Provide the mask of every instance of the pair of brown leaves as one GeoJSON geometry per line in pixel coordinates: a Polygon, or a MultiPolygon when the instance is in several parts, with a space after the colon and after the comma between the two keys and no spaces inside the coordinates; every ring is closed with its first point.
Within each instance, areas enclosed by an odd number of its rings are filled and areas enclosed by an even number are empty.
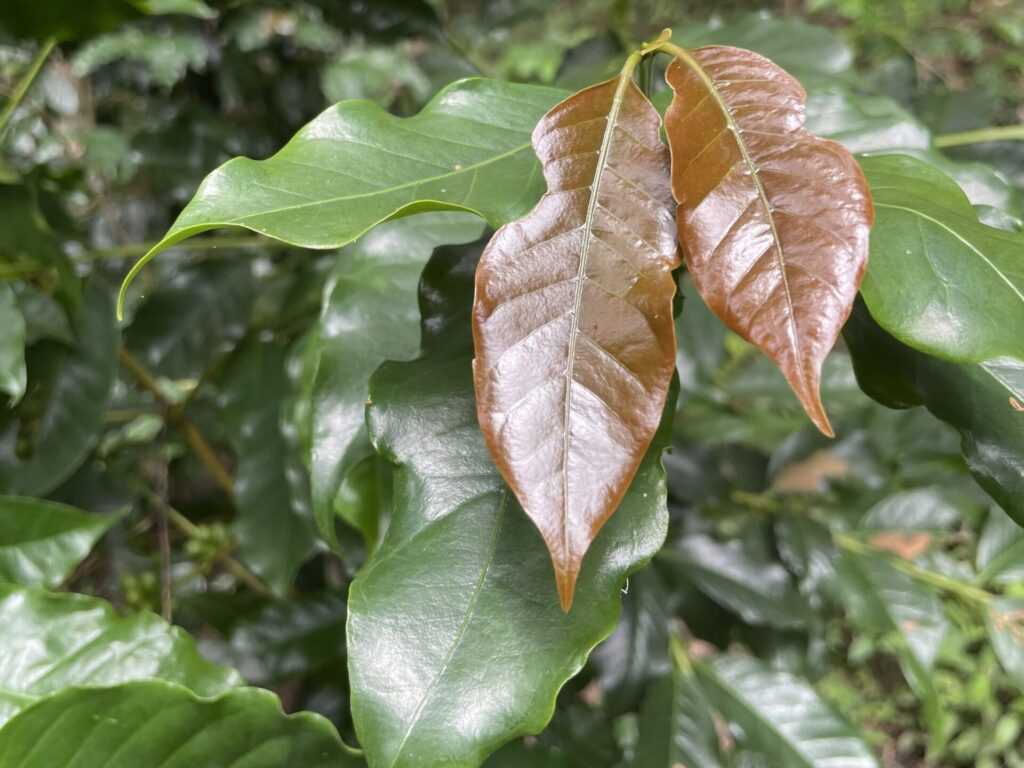
{"type": "Polygon", "coordinates": [[[763,57],[740,48],[711,47],[690,51],[677,50],[665,76],[675,95],[665,119],[669,148],[660,140],[661,117],[634,83],[629,62],[619,77],[581,91],[555,106],[538,124],[531,139],[544,168],[549,190],[529,215],[500,229],[489,243],[477,270],[473,326],[476,355],[474,370],[479,420],[492,457],[550,549],[563,610],[569,609],[583,556],[599,529],[619,505],[659,424],[675,362],[672,270],[679,264],[677,237],[700,294],[725,323],[776,361],[818,429],[832,435],[819,395],[820,369],[849,313],[866,264],[872,206],[864,178],[850,154],[837,143],[816,138],[803,129],[805,92],[791,76],[763,57]]]}

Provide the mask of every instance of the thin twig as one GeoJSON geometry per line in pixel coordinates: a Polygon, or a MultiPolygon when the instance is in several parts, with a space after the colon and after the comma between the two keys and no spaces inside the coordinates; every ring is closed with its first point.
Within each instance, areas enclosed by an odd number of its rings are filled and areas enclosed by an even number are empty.
{"type": "Polygon", "coordinates": [[[152,394],[154,398],[165,410],[165,419],[168,424],[178,430],[186,444],[199,460],[207,471],[230,498],[234,496],[234,484],[231,476],[210,445],[184,412],[181,407],[170,401],[153,375],[133,356],[123,347],[119,347],[118,355],[121,365],[128,371],[141,387],[152,394]]]}
{"type": "MultiPolygon", "coordinates": [[[[202,535],[201,529],[180,512],[142,483],[132,483],[149,502],[162,508],[168,522],[189,538],[196,539],[202,535]]],[[[240,562],[227,553],[218,553],[217,558],[226,569],[246,584],[256,593],[262,595],[270,595],[269,590],[264,583],[240,562]]]]}
{"type": "Polygon", "coordinates": [[[1024,124],[1005,126],[996,126],[940,135],[935,137],[933,142],[936,147],[942,148],[998,141],[1024,141],[1024,124]]]}
{"type": "Polygon", "coordinates": [[[892,567],[903,572],[918,581],[958,596],[970,603],[983,606],[990,602],[995,596],[988,591],[921,567],[914,563],[894,555],[887,550],[875,547],[853,536],[842,533],[833,533],[833,539],[840,548],[859,554],[877,556],[886,560],[892,567]]]}
{"type": "Polygon", "coordinates": [[[166,462],[162,462],[159,467],[157,473],[158,490],[153,493],[160,502],[153,505],[156,522],[156,528],[160,565],[160,593],[161,615],[169,624],[172,620],[171,551],[166,509],[167,505],[166,501],[168,494],[168,470],[166,462]]]}
{"type": "Polygon", "coordinates": [[[2,137],[14,113],[42,69],[46,61],[56,46],[56,40],[50,39],[43,43],[25,74],[0,113],[0,137],[2,137]]]}

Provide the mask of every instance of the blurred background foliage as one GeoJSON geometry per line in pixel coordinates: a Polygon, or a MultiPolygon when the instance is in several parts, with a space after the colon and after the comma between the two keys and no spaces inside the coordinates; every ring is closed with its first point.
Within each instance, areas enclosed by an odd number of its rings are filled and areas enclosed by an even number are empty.
{"type": "MultiPolygon", "coordinates": [[[[957,133],[1024,119],[1024,5],[1010,0],[788,0],[783,3],[728,1],[373,0],[288,2],[171,0],[136,5],[67,3],[38,1],[0,10],[0,95],[16,105],[0,131],[0,398],[0,492],[65,501],[94,513],[117,513],[93,554],[55,583],[108,599],[119,609],[163,612],[198,636],[207,657],[234,665],[249,682],[276,689],[288,708],[322,711],[351,739],[344,655],[345,589],[387,517],[387,468],[369,464],[348,490],[363,522],[345,532],[346,559],[329,554],[314,536],[303,448],[308,442],[307,356],[328,276],[345,253],[300,251],[251,235],[224,232],[191,241],[154,263],[133,286],[125,326],[114,323],[112,294],[129,264],[163,233],[209,171],[234,155],[266,157],[334,100],[367,98],[402,116],[414,113],[444,84],[472,74],[580,88],[616,72],[625,53],[669,24],[683,43],[724,42],[754,48],[791,70],[809,87],[811,126],[859,151],[897,148],[926,157],[955,175],[990,224],[1020,228],[1024,143],[960,144],[957,133]],[[42,68],[26,94],[16,90],[36,64],[42,68]]],[[[672,530],[665,551],[627,586],[621,626],[565,691],[547,732],[501,751],[487,765],[645,766],[644,748],[657,740],[659,697],[673,696],[671,673],[741,648],[819,694],[865,731],[885,766],[1024,766],[1023,532],[974,485],[960,455],[958,435],[922,409],[888,411],[861,393],[843,348],[828,363],[824,392],[839,438],[826,442],[807,423],[775,368],[717,322],[684,281],[679,356],[682,390],[669,471],[672,530]]],[[[717,744],[735,765],[761,766],[757,728],[731,732],[718,720],[717,744]]],[[[738,690],[714,705],[758,723],[758,709],[738,690]]]]}

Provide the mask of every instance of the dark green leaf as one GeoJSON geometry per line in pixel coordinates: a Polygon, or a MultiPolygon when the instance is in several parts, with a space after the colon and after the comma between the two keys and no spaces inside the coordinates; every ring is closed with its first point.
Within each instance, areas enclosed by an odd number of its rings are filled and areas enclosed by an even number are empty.
{"type": "Polygon", "coordinates": [[[943,531],[955,526],[961,518],[961,509],[952,494],[936,487],[897,492],[879,501],[866,512],[859,524],[860,529],[919,530],[943,531]]]}
{"type": "Polygon", "coordinates": [[[424,265],[435,246],[468,242],[479,237],[482,227],[478,220],[462,214],[439,213],[406,218],[382,225],[340,254],[326,287],[317,334],[309,353],[315,370],[310,418],[312,426],[311,477],[316,518],[320,533],[331,545],[336,545],[334,518],[336,511],[366,533],[366,527],[359,519],[354,506],[337,497],[347,474],[372,451],[367,438],[364,415],[369,378],[383,361],[414,358],[419,346],[419,312],[415,291],[424,265]]]}
{"type": "Polygon", "coordinates": [[[853,53],[848,45],[835,33],[819,26],[813,26],[799,19],[780,19],[765,13],[750,13],[728,24],[716,19],[705,23],[682,26],[673,34],[672,41],[685,48],[710,45],[727,45],[752,50],[770,59],[778,65],[797,74],[804,72],[836,74],[848,70],[853,62],[853,53]]]}
{"type": "Polygon", "coordinates": [[[413,362],[384,364],[372,381],[368,421],[375,446],[397,462],[394,516],[384,542],[351,586],[349,601],[349,664],[354,722],[371,763],[396,767],[416,765],[477,766],[491,750],[516,736],[540,731],[550,718],[558,688],[581,668],[590,650],[611,632],[618,617],[621,586],[628,574],[649,559],[661,544],[667,523],[665,477],[659,461],[667,436],[660,433],[621,506],[599,536],[584,562],[571,613],[562,613],[543,540],[519,508],[486,451],[476,418],[471,363],[473,352],[468,323],[477,248],[439,249],[425,272],[421,296],[424,318],[424,356],[413,362]]]}
{"type": "Polygon", "coordinates": [[[644,690],[651,681],[666,674],[669,669],[668,649],[669,629],[668,596],[654,568],[645,568],[629,578],[619,623],[612,635],[593,652],[592,658],[605,699],[605,707],[610,714],[617,715],[634,708],[641,698],[644,690]]]}
{"type": "Polygon", "coordinates": [[[288,381],[285,369],[285,349],[275,342],[249,338],[232,356],[219,376],[221,417],[237,460],[235,471],[235,501],[239,515],[236,525],[240,556],[279,594],[286,595],[299,568],[313,553],[315,544],[311,522],[312,515],[306,475],[295,449],[291,451],[282,430],[282,400],[288,393],[288,381]]]}
{"type": "Polygon", "coordinates": [[[89,552],[97,540],[121,515],[104,515],[87,513],[66,505],[38,499],[14,497],[0,497],[0,582],[9,582],[27,586],[55,587],[65,580],[72,570],[89,552]]]}
{"type": "Polygon", "coordinates": [[[653,768],[657,766],[692,766],[696,768],[723,768],[727,763],[722,753],[712,715],[711,705],[691,670],[685,671],[674,670],[650,687],[639,713],[637,748],[632,765],[636,768],[653,768]]]}
{"type": "Polygon", "coordinates": [[[275,694],[256,688],[239,688],[212,699],[204,699],[175,684],[151,680],[128,683],[105,689],[68,689],[29,708],[0,730],[0,768],[49,768],[76,765],[112,768],[189,768],[243,765],[247,768],[281,768],[286,765],[307,768],[349,768],[363,763],[346,753],[335,730],[327,720],[311,713],[285,715],[275,694]]]}
{"type": "Polygon", "coordinates": [[[770,558],[764,547],[758,546],[751,540],[741,539],[719,542],[704,533],[694,533],[684,537],[660,553],[659,557],[677,569],[707,595],[751,624],[785,628],[802,627],[806,620],[806,606],[796,589],[790,575],[780,563],[770,558]]]}
{"type": "Polygon", "coordinates": [[[4,663],[0,665],[0,724],[37,699],[71,686],[100,686],[153,677],[181,684],[203,696],[215,695],[241,682],[235,671],[212,666],[200,656],[191,638],[178,628],[170,626],[154,615],[145,613],[120,618],[106,601],[82,595],[60,594],[0,584],[0,645],[4,650],[4,663]]]}
{"type": "Polygon", "coordinates": [[[0,24],[16,37],[33,38],[40,41],[52,38],[62,41],[88,38],[116,27],[124,22],[141,18],[147,14],[182,14],[205,19],[211,18],[217,14],[200,0],[92,0],[87,5],[73,0],[47,0],[47,3],[14,3],[5,8],[5,12],[0,24]]]}
{"type": "Polygon", "coordinates": [[[445,88],[415,118],[399,119],[368,102],[352,101],[333,106],[297,133],[281,151],[265,161],[235,158],[207,177],[197,193],[162,240],[136,266],[125,282],[152,256],[177,242],[206,230],[227,226],[243,227],[292,244],[315,248],[335,248],[348,244],[382,221],[428,210],[461,210],[476,213],[494,227],[524,215],[544,191],[539,165],[530,145],[530,135],[538,119],[566,94],[555,89],[470,78],[445,88]]]}
{"type": "Polygon", "coordinates": [[[902,155],[862,158],[861,163],[869,182],[876,211],[868,271],[860,290],[874,319],[891,335],[915,349],[948,360],[976,363],[1005,355],[1024,360],[1024,235],[981,225],[967,197],[948,176],[922,162],[902,155]]]}
{"type": "Polygon", "coordinates": [[[25,322],[26,345],[30,345],[40,340],[45,339],[73,345],[74,339],[66,310],[54,297],[29,283],[19,283],[14,286],[18,305],[25,322]]]}
{"type": "Polygon", "coordinates": [[[974,478],[1017,522],[1024,525],[1024,410],[1024,363],[1005,358],[974,365],[957,365],[915,351],[901,344],[880,329],[859,301],[843,333],[852,354],[859,385],[872,397],[891,408],[924,404],[933,415],[955,427],[961,435],[961,450],[974,478]]]}
{"type": "Polygon", "coordinates": [[[847,768],[877,768],[878,764],[870,749],[857,732],[819,697],[807,681],[784,672],[772,670],[754,659],[738,656],[723,656],[708,664],[701,663],[696,666],[698,680],[713,705],[727,721],[738,726],[737,741],[743,746],[765,755],[769,765],[790,768],[819,768],[828,764],[847,768]]]}
{"type": "Polygon", "coordinates": [[[34,345],[28,356],[29,384],[27,395],[15,410],[0,411],[0,492],[12,495],[40,496],[58,486],[80,465],[96,442],[117,373],[117,353],[118,335],[111,298],[105,285],[95,278],[89,286],[75,324],[76,345],[72,348],[47,344],[34,345]]]}
{"type": "Polygon", "coordinates": [[[248,682],[266,687],[286,678],[317,672],[344,660],[344,642],[345,606],[343,601],[333,594],[322,592],[284,601],[269,601],[246,613],[232,624],[226,642],[201,642],[203,653],[237,669],[248,682]]]}
{"type": "Polygon", "coordinates": [[[10,399],[9,404],[13,406],[19,401],[25,392],[26,384],[25,346],[26,342],[26,324],[17,302],[15,294],[8,284],[0,282],[0,359],[0,394],[6,394],[10,399]]]}
{"type": "Polygon", "coordinates": [[[125,335],[125,346],[153,372],[169,379],[197,378],[210,362],[241,338],[248,324],[252,305],[252,280],[249,264],[245,261],[224,260],[177,268],[171,279],[147,294],[125,335]]]}

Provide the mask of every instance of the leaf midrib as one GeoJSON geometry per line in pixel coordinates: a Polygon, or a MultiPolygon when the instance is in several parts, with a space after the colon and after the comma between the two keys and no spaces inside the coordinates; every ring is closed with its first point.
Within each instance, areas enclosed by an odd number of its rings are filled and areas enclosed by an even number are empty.
{"type": "Polygon", "coordinates": [[[800,760],[801,764],[807,768],[814,768],[815,762],[805,751],[786,734],[777,727],[775,722],[764,716],[760,710],[756,708],[746,695],[722,677],[720,673],[713,666],[705,664],[699,664],[705,669],[705,673],[708,678],[732,699],[737,706],[743,709],[754,718],[769,732],[776,736],[784,748],[800,760]]]}
{"type": "Polygon", "coordinates": [[[403,189],[431,183],[450,177],[469,173],[493,163],[496,163],[530,148],[531,144],[526,142],[502,153],[452,171],[409,181],[399,185],[379,189],[369,192],[350,195],[345,195],[276,208],[269,209],[226,220],[223,224],[238,224],[244,221],[260,216],[277,214],[315,206],[328,205],[345,201],[361,199],[390,194],[403,189]]]}
{"type": "Polygon", "coordinates": [[[999,279],[1007,285],[1020,301],[1024,305],[1024,294],[1013,283],[1002,270],[993,263],[982,251],[953,229],[940,221],[919,210],[905,206],[888,203],[875,202],[875,208],[886,208],[894,210],[901,210],[924,219],[943,229],[974,253],[996,274],[999,279]]]}
{"type": "Polygon", "coordinates": [[[625,70],[620,75],[610,110],[606,118],[607,122],[600,147],[587,210],[583,225],[583,236],[579,254],[579,260],[571,316],[567,355],[566,384],[563,409],[562,470],[563,497],[562,502],[562,543],[561,564],[563,573],[569,570],[570,549],[569,542],[569,457],[571,449],[571,410],[576,342],[579,329],[579,318],[595,214],[598,207],[604,171],[608,163],[608,155],[617,126],[622,104],[627,88],[632,82],[631,72],[625,70]]]}
{"type": "Polygon", "coordinates": [[[420,720],[420,716],[435,690],[455,653],[461,643],[476,608],[488,572],[493,559],[509,496],[509,486],[503,485],[501,492],[501,498],[498,504],[494,528],[488,548],[481,570],[458,631],[438,670],[425,691],[416,709],[410,719],[405,733],[400,741],[389,767],[394,768],[402,756],[402,751],[420,720]]]}
{"type": "Polygon", "coordinates": [[[728,105],[722,97],[716,85],[698,61],[684,49],[674,51],[679,59],[685,62],[700,79],[714,99],[725,119],[743,159],[749,170],[771,231],[777,263],[785,295],[787,310],[787,324],[790,330],[788,334],[791,349],[798,364],[801,380],[805,379],[803,354],[798,342],[799,332],[796,323],[796,309],[792,299],[781,242],[774,219],[773,210],[759,175],[759,171],[742,136],[742,128],[736,121],[728,105]]]}

